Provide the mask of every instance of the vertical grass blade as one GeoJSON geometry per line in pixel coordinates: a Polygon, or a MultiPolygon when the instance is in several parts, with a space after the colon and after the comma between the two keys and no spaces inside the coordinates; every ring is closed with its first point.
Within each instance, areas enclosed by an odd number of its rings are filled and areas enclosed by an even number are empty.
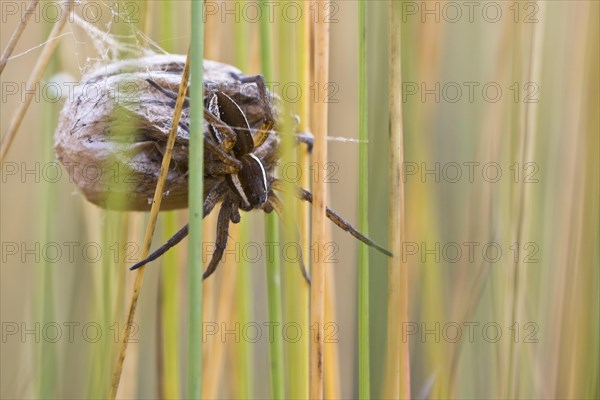
{"type": "MultiPolygon", "coordinates": [[[[282,301],[281,278],[281,260],[279,256],[279,251],[274,251],[266,260],[267,270],[268,315],[270,323],[276,324],[276,327],[282,326],[282,301]]],[[[269,344],[271,394],[272,398],[281,399],[285,398],[285,385],[283,347],[283,336],[278,334],[273,339],[269,344]]],[[[260,28],[261,58],[261,64],[263,76],[267,82],[273,79],[272,50],[272,37],[271,22],[266,18],[261,18],[260,28]]],[[[279,222],[275,212],[265,215],[265,241],[270,244],[279,243],[279,222]]],[[[265,1],[261,4],[265,7],[265,1]]]]}
{"type": "MultiPolygon", "coordinates": [[[[359,34],[359,78],[359,103],[358,107],[359,119],[358,200],[358,209],[359,217],[358,228],[363,234],[368,235],[368,111],[367,72],[367,38],[366,21],[367,7],[366,0],[360,0],[358,4],[359,12],[358,30],[359,34]]],[[[359,399],[370,399],[370,340],[369,331],[370,327],[369,318],[369,254],[367,245],[360,243],[358,251],[358,341],[359,399]]]]}
{"type": "Polygon", "coordinates": [[[390,139],[389,212],[389,235],[388,239],[389,247],[394,255],[388,262],[389,280],[388,323],[388,368],[393,370],[389,393],[394,398],[410,399],[410,385],[408,343],[400,341],[402,323],[408,321],[407,265],[403,261],[401,254],[401,246],[405,238],[404,221],[404,186],[401,173],[403,168],[403,126],[401,82],[401,31],[402,1],[389,0],[389,4],[390,76],[390,96],[389,100],[390,114],[390,139]]]}
{"type": "MultiPolygon", "coordinates": [[[[39,377],[39,387],[38,394],[40,398],[56,395],[59,378],[57,368],[57,350],[54,344],[45,340],[41,342],[40,357],[37,373],[39,377]]],[[[40,296],[41,304],[37,304],[37,312],[41,312],[41,320],[44,325],[54,321],[55,315],[55,270],[50,263],[46,260],[40,272],[40,281],[41,285],[40,296]]],[[[43,192],[39,199],[46,204],[39,204],[42,211],[40,216],[39,233],[42,243],[50,243],[53,237],[56,220],[55,214],[57,193],[55,184],[45,183],[42,188],[43,192]]],[[[44,148],[42,152],[42,158],[46,164],[50,162],[55,158],[51,150],[53,146],[53,128],[56,123],[57,107],[53,104],[44,104],[44,119],[46,128],[44,134],[44,148]]],[[[54,74],[58,69],[58,61],[52,59],[48,67],[48,75],[54,74]]],[[[31,2],[29,7],[35,7],[35,2],[31,2]]]]}
{"type": "Polygon", "coordinates": [[[201,398],[202,362],[202,277],[203,271],[202,250],[203,188],[203,151],[204,129],[203,106],[203,86],[204,26],[204,1],[192,1],[192,11],[191,68],[191,84],[190,115],[189,188],[189,221],[190,233],[188,249],[188,313],[187,324],[188,328],[187,367],[187,398],[196,399],[201,398]]]}

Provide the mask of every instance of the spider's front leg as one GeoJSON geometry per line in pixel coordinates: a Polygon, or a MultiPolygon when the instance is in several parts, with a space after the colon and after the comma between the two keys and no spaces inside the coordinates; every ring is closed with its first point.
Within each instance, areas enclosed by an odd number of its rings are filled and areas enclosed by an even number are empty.
{"type": "MultiPolygon", "coordinates": [[[[335,212],[328,207],[326,207],[326,216],[341,229],[349,233],[356,238],[369,246],[390,257],[394,256],[390,251],[378,245],[355,228],[335,212]]],[[[313,200],[313,195],[307,190],[297,186],[297,197],[301,200],[306,201],[312,204],[313,200]]],[[[274,180],[272,184],[272,188],[279,191],[283,191],[284,187],[281,181],[274,180]]]]}
{"type": "MultiPolygon", "coordinates": [[[[145,259],[130,267],[130,270],[135,270],[160,257],[171,248],[176,245],[188,235],[189,231],[189,226],[187,224],[176,233],[163,245],[156,250],[145,259]]],[[[204,200],[203,211],[203,218],[207,216],[213,209],[216,204],[226,192],[228,190],[226,182],[221,182],[210,191],[204,200]]]]}

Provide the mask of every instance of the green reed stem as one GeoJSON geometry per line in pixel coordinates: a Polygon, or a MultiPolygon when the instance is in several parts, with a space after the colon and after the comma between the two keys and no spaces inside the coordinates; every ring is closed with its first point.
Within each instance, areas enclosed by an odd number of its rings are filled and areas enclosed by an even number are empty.
{"type": "Polygon", "coordinates": [[[202,366],[202,280],[203,269],[202,260],[202,231],[203,209],[203,151],[204,129],[203,106],[203,67],[204,45],[204,3],[199,1],[192,1],[191,75],[191,98],[189,168],[189,224],[190,230],[188,252],[188,321],[187,398],[196,399],[201,398],[202,366]]]}
{"type": "MultiPolygon", "coordinates": [[[[367,49],[366,26],[367,7],[366,0],[360,0],[359,5],[359,102],[358,108],[359,124],[359,149],[358,172],[358,210],[359,216],[358,229],[368,236],[368,110],[367,71],[367,49]]],[[[369,253],[367,245],[359,243],[358,256],[358,354],[359,376],[359,399],[370,399],[370,376],[369,295],[369,253]]]]}
{"type": "MultiPolygon", "coordinates": [[[[38,393],[39,397],[53,397],[57,392],[57,368],[56,345],[45,340],[41,342],[40,359],[37,372],[39,377],[39,384],[38,393]]],[[[43,192],[40,199],[43,203],[40,208],[44,211],[40,218],[39,233],[42,239],[42,243],[51,243],[56,219],[57,184],[46,183],[41,186],[43,192]]],[[[54,321],[55,310],[54,293],[54,274],[55,268],[47,261],[42,265],[41,276],[41,294],[39,298],[42,303],[36,311],[41,312],[43,325],[54,321]]],[[[58,110],[56,104],[44,103],[44,111],[45,129],[43,153],[42,159],[46,162],[54,161],[53,146],[53,128],[56,124],[56,117],[58,110]]],[[[51,76],[58,68],[56,59],[52,59],[48,64],[47,76],[51,76]]],[[[50,31],[47,29],[46,35],[50,31]]]]}
{"type": "MultiPolygon", "coordinates": [[[[274,254],[269,254],[266,260],[267,268],[267,283],[268,303],[269,323],[277,324],[273,326],[279,327],[282,326],[282,305],[281,272],[280,268],[281,262],[278,250],[272,253],[274,254]]],[[[269,345],[270,355],[271,397],[275,399],[280,399],[285,398],[283,344],[283,338],[281,334],[275,334],[269,345]]],[[[262,18],[260,26],[261,58],[262,73],[266,81],[273,79],[272,60],[272,40],[271,24],[267,18],[262,18]]],[[[265,239],[266,243],[279,243],[279,228],[277,215],[274,212],[265,216],[265,239]]]]}

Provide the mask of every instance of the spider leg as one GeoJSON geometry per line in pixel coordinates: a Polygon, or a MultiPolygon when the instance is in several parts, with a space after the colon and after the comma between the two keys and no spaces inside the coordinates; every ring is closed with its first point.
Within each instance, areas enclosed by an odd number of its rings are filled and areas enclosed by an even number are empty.
{"type": "MultiPolygon", "coordinates": [[[[263,102],[263,107],[265,111],[265,121],[262,126],[255,134],[253,138],[254,140],[254,149],[259,148],[267,139],[272,132],[272,129],[274,125],[274,120],[269,103],[269,97],[267,93],[266,85],[263,75],[258,75],[242,77],[237,75],[234,76],[242,83],[255,83],[257,87],[259,96],[263,102]]],[[[308,147],[308,151],[312,152],[314,138],[311,132],[300,132],[296,134],[296,140],[300,143],[305,143],[308,147]]],[[[295,123],[299,124],[299,120],[295,123]]]]}
{"type": "Polygon", "coordinates": [[[238,203],[234,202],[232,202],[231,207],[231,211],[230,220],[235,224],[239,223],[241,219],[239,211],[239,208],[238,203]]]}
{"type": "Polygon", "coordinates": [[[280,158],[277,154],[279,153],[279,139],[275,136],[271,136],[275,139],[266,141],[259,147],[254,149],[253,153],[261,160],[270,155],[276,158],[280,158]]]}
{"type": "MultiPolygon", "coordinates": [[[[240,161],[234,157],[228,154],[225,148],[223,148],[216,144],[210,139],[205,136],[204,142],[204,146],[206,149],[214,154],[224,162],[228,167],[224,167],[226,171],[232,171],[226,173],[234,173],[240,170],[242,165],[240,161]]],[[[179,126],[189,134],[189,125],[183,124],[181,120],[179,126]]],[[[232,129],[226,125],[222,125],[230,130],[232,129]]],[[[212,114],[208,113],[212,118],[216,118],[212,114]]],[[[205,109],[205,116],[207,111],[205,109]]]]}
{"type": "Polygon", "coordinates": [[[308,152],[311,153],[313,148],[314,142],[314,137],[312,133],[310,132],[298,132],[296,135],[296,139],[298,143],[302,143],[306,144],[308,148],[308,152]]]}
{"type": "Polygon", "coordinates": [[[215,176],[233,174],[239,172],[239,168],[235,166],[221,163],[222,162],[205,162],[204,167],[204,174],[215,176]]]}
{"type": "Polygon", "coordinates": [[[241,84],[248,83],[254,83],[257,87],[259,97],[263,103],[263,109],[265,113],[264,121],[262,125],[253,137],[254,149],[256,149],[262,145],[267,139],[271,133],[271,130],[274,125],[274,118],[272,113],[265,81],[263,75],[241,76],[234,74],[235,78],[239,80],[241,84]]]}
{"type": "MultiPolygon", "coordinates": [[[[272,192],[270,192],[267,203],[278,215],[285,225],[289,224],[285,217],[283,205],[278,197],[272,192]]],[[[301,273],[304,278],[309,285],[311,284],[311,280],[308,274],[305,264],[302,249],[299,245],[299,261],[301,273]]],[[[300,235],[297,228],[296,224],[291,224],[294,226],[296,239],[299,244],[299,239],[300,235]]]]}
{"type": "Polygon", "coordinates": [[[235,167],[235,172],[239,171],[242,167],[242,163],[234,157],[228,154],[220,147],[211,140],[205,140],[204,143],[205,148],[210,151],[218,157],[225,163],[230,166],[235,167]]]}
{"type": "MultiPolygon", "coordinates": [[[[204,118],[219,131],[224,138],[222,145],[225,153],[228,153],[234,147],[237,137],[234,131],[218,117],[205,108],[204,110],[204,118]]],[[[169,98],[175,101],[178,97],[178,93],[176,93],[163,87],[153,80],[151,79],[145,79],[149,84],[169,98]]],[[[189,97],[186,95],[184,102],[184,109],[189,108],[189,97]]],[[[183,129],[187,130],[183,125],[183,129]]]]}
{"type": "MultiPolygon", "coordinates": [[[[278,151],[279,141],[277,140],[273,140],[268,142],[266,141],[259,147],[255,147],[254,153],[258,158],[262,159],[273,153],[278,151]]],[[[295,134],[296,142],[299,143],[303,143],[307,145],[307,149],[309,153],[312,152],[313,144],[313,137],[312,133],[308,132],[300,132],[295,134]]],[[[271,133],[276,133],[276,131],[271,131],[271,133]]]]}
{"type": "MultiPolygon", "coordinates": [[[[380,252],[390,257],[394,256],[390,251],[378,245],[370,239],[357,230],[340,216],[328,207],[326,207],[326,216],[339,227],[367,245],[376,249],[380,252]]],[[[307,190],[297,186],[297,197],[301,200],[306,201],[312,204],[313,198],[312,194],[307,190]]],[[[272,184],[272,188],[276,190],[282,191],[283,187],[279,181],[275,180],[272,184]]]]}
{"type": "MultiPolygon", "coordinates": [[[[178,93],[172,91],[165,88],[164,88],[155,81],[151,79],[147,78],[146,81],[152,86],[156,89],[163,93],[166,96],[176,101],[178,97],[178,93]]],[[[184,108],[189,108],[189,98],[186,94],[184,102],[184,108]]],[[[187,89],[186,92],[187,94],[187,89]]]]}
{"type": "Polygon", "coordinates": [[[203,280],[209,277],[216,269],[223,256],[223,253],[226,248],[228,237],[228,230],[232,212],[232,202],[227,201],[222,204],[219,214],[217,224],[217,237],[213,254],[210,262],[203,274],[203,280]]]}
{"type": "Polygon", "coordinates": [[[233,148],[237,140],[237,136],[233,129],[219,118],[209,111],[205,109],[204,112],[204,117],[208,123],[212,125],[223,136],[223,140],[220,144],[224,152],[229,153],[233,148]]]}
{"type": "MultiPolygon", "coordinates": [[[[156,250],[145,259],[130,267],[130,270],[135,270],[160,257],[171,248],[176,245],[188,235],[189,231],[189,224],[187,224],[176,233],[163,245],[156,250]]],[[[219,200],[227,190],[226,182],[222,182],[210,191],[204,202],[203,209],[203,218],[209,214],[219,200]]]]}
{"type": "Polygon", "coordinates": [[[255,149],[261,146],[267,139],[271,133],[271,129],[270,131],[271,126],[266,125],[268,124],[263,124],[259,130],[254,134],[253,139],[254,149],[255,149]]]}
{"type": "Polygon", "coordinates": [[[176,233],[163,245],[145,259],[137,263],[130,268],[130,270],[135,270],[145,265],[150,262],[154,261],[180,242],[188,235],[189,231],[189,224],[187,224],[176,233]]]}

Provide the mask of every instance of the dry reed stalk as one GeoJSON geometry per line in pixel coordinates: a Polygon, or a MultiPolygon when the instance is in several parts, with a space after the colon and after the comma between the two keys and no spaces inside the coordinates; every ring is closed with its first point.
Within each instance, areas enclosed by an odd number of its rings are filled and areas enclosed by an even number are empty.
{"type": "MultiPolygon", "coordinates": [[[[341,399],[341,380],[339,368],[339,342],[335,340],[331,340],[324,344],[324,359],[325,366],[324,370],[325,396],[326,399],[341,399]]],[[[325,324],[335,324],[335,326],[339,326],[337,319],[336,305],[334,300],[336,289],[333,270],[331,266],[325,270],[326,277],[325,284],[325,324]]]]}
{"type": "Polygon", "coordinates": [[[401,80],[401,29],[402,3],[394,0],[389,0],[389,9],[390,59],[389,57],[390,89],[389,107],[390,117],[390,160],[388,222],[388,245],[393,255],[388,262],[389,285],[388,314],[388,369],[392,371],[391,393],[386,395],[396,398],[410,399],[410,377],[408,345],[408,341],[400,341],[402,324],[408,321],[408,288],[407,281],[408,277],[407,264],[401,258],[402,244],[405,239],[404,218],[404,184],[401,178],[404,159],[403,154],[403,126],[401,80]]]}
{"type": "MultiPolygon", "coordinates": [[[[310,351],[310,377],[309,394],[311,399],[318,400],[323,398],[323,369],[324,333],[325,269],[327,265],[318,253],[314,259],[311,276],[312,281],[311,286],[310,321],[311,327],[315,327],[314,332],[315,336],[311,342],[310,351]]],[[[317,249],[321,249],[327,242],[326,225],[326,190],[325,181],[322,176],[318,176],[313,185],[312,227],[311,232],[312,241],[317,249]]],[[[328,109],[326,101],[327,93],[319,97],[314,109],[315,122],[313,162],[315,166],[324,166],[327,158],[327,135],[328,109]]],[[[315,22],[315,82],[329,82],[329,25],[322,17],[315,22]]],[[[319,0],[317,4],[320,9],[325,9],[327,1],[319,0]]]]}
{"type": "Polygon", "coordinates": [[[0,75],[1,75],[7,63],[9,58],[12,53],[22,34],[30,18],[38,4],[40,0],[31,0],[27,7],[24,17],[21,20],[19,24],[13,33],[0,59],[0,75]]]}
{"type": "Polygon", "coordinates": [[[69,18],[74,3],[68,2],[62,7],[61,17],[54,25],[46,41],[43,49],[31,73],[26,86],[27,87],[23,101],[15,113],[5,134],[0,145],[0,165],[4,162],[5,158],[36,91],[36,87],[39,83],[57,46],[59,41],[57,39],[69,18]]]}
{"type": "MultiPolygon", "coordinates": [[[[183,107],[188,84],[190,67],[190,53],[188,52],[176,103],[168,139],[161,166],[160,173],[154,195],[148,223],[145,234],[141,257],[141,259],[145,259],[149,253],[161,203],[166,180],[179,124],[180,117],[183,107]]],[[[127,321],[121,343],[113,377],[109,397],[111,399],[115,399],[118,389],[129,339],[134,321],[135,313],[144,278],[145,265],[137,270],[129,309],[127,321]]]]}

